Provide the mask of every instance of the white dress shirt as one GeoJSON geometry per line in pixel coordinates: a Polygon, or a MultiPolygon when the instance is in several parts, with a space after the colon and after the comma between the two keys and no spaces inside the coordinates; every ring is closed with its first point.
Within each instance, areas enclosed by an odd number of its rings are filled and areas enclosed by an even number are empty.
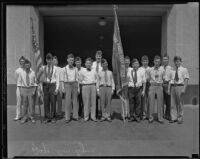
{"type": "MultiPolygon", "coordinates": [[[[97,62],[95,60],[92,65],[92,70],[95,70],[96,72],[97,62]]],[[[99,63],[99,72],[103,70],[101,63],[99,63]]]]}
{"type": "Polygon", "coordinates": [[[164,71],[163,80],[167,82],[169,82],[171,78],[172,70],[173,68],[171,66],[167,65],[166,67],[162,66],[160,67],[163,67],[164,71]]]}
{"type": "Polygon", "coordinates": [[[181,66],[178,68],[178,77],[179,79],[176,83],[175,79],[175,75],[176,71],[177,70],[173,69],[171,75],[171,79],[170,83],[173,84],[184,84],[184,80],[187,79],[189,79],[189,76],[188,69],[181,66]]]}
{"type": "Polygon", "coordinates": [[[78,73],[78,80],[80,84],[82,84],[79,78],[81,70],[86,69],[84,67],[80,67],[80,68],[79,70],[76,66],[78,73]]]}
{"type": "Polygon", "coordinates": [[[145,69],[138,68],[137,71],[137,81],[135,85],[134,84],[133,79],[135,76],[135,72],[133,68],[131,69],[129,69],[127,74],[128,84],[129,87],[141,87],[143,83],[146,83],[146,80],[145,69]]]}
{"type": "Polygon", "coordinates": [[[36,78],[35,73],[33,70],[30,70],[28,74],[29,78],[29,83],[30,81],[29,86],[28,85],[26,81],[27,73],[25,70],[21,70],[23,71],[20,71],[19,78],[19,82],[20,86],[25,87],[27,87],[37,86],[36,82],[36,78]]]}
{"type": "Polygon", "coordinates": [[[17,69],[16,68],[15,74],[14,74],[17,86],[21,86],[19,75],[21,74],[21,71],[22,73],[24,69],[20,67],[17,69]]]}
{"type": "Polygon", "coordinates": [[[70,68],[68,64],[67,67],[66,65],[63,69],[62,67],[62,79],[60,79],[64,82],[78,82],[78,71],[76,67],[74,67],[70,68]]]}
{"type": "Polygon", "coordinates": [[[51,77],[50,79],[47,75],[48,71],[48,66],[46,65],[47,66],[42,66],[43,74],[44,72],[44,77],[43,82],[50,83],[56,83],[56,90],[58,90],[59,86],[59,78],[60,74],[59,76],[59,71],[57,67],[55,66],[51,66],[51,70],[53,67],[53,72],[51,77]]]}
{"type": "Polygon", "coordinates": [[[113,79],[113,75],[111,71],[110,70],[106,70],[107,72],[107,83],[105,80],[105,71],[103,70],[101,71],[100,71],[98,75],[99,76],[98,80],[99,78],[99,85],[97,86],[106,85],[112,87],[112,90],[116,89],[115,88],[115,84],[113,79]]]}
{"type": "Polygon", "coordinates": [[[160,68],[159,66],[157,70],[155,67],[151,67],[147,72],[148,80],[149,78],[150,83],[154,83],[161,84],[163,83],[163,79],[164,73],[165,72],[164,68],[160,66],[160,68]]]}
{"type": "Polygon", "coordinates": [[[83,84],[91,84],[95,83],[96,85],[97,81],[97,74],[95,70],[91,69],[91,71],[89,71],[85,68],[83,68],[79,73],[80,77],[79,75],[79,81],[83,84]]]}
{"type": "Polygon", "coordinates": [[[142,67],[139,67],[139,69],[143,69],[145,72],[145,76],[147,81],[148,79],[147,80],[148,75],[147,75],[149,70],[150,70],[151,67],[147,66],[146,69],[144,66],[140,66],[142,67]]]}

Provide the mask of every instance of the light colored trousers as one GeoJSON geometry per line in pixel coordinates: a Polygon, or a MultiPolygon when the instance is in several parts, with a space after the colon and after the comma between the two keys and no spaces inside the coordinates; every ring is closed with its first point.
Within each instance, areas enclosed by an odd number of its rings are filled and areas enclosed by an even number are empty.
{"type": "Polygon", "coordinates": [[[171,114],[170,112],[171,116],[171,120],[173,120],[182,119],[184,111],[183,110],[183,104],[184,106],[183,99],[183,94],[182,96],[181,92],[184,86],[171,86],[171,114]]]}
{"type": "Polygon", "coordinates": [[[155,108],[154,108],[156,104],[155,102],[156,98],[155,100],[155,94],[157,97],[157,106],[158,120],[163,120],[163,87],[161,86],[150,86],[149,91],[149,118],[152,119],[153,117],[153,113],[155,108]]]}
{"type": "Polygon", "coordinates": [[[90,109],[91,111],[91,117],[92,119],[96,119],[96,85],[83,85],[82,88],[82,95],[84,106],[84,119],[87,120],[89,119],[90,109]]]}
{"type": "Polygon", "coordinates": [[[65,120],[70,120],[71,113],[72,109],[72,104],[73,106],[73,118],[78,119],[79,104],[78,103],[78,83],[76,82],[72,82],[74,83],[66,83],[64,84],[65,90],[65,120]]]}
{"type": "Polygon", "coordinates": [[[99,91],[100,95],[100,102],[102,113],[102,117],[106,118],[110,117],[111,109],[112,92],[112,88],[110,87],[106,87],[102,86],[104,87],[100,87],[99,91]]]}
{"type": "Polygon", "coordinates": [[[30,117],[32,119],[34,115],[33,108],[34,97],[35,93],[36,87],[32,86],[34,87],[27,88],[29,87],[22,87],[20,88],[20,92],[22,96],[23,106],[23,113],[22,117],[24,118],[28,118],[30,117]]]}
{"type": "Polygon", "coordinates": [[[16,117],[17,119],[21,117],[22,117],[22,98],[20,92],[20,88],[21,87],[17,86],[16,91],[16,104],[17,102],[16,107],[16,117]]]}

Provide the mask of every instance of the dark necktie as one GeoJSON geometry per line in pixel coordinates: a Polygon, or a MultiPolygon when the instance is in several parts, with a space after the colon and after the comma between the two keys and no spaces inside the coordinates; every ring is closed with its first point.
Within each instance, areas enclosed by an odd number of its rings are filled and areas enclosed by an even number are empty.
{"type": "Polygon", "coordinates": [[[105,70],[105,77],[104,75],[105,79],[105,84],[109,83],[108,82],[108,77],[107,70],[105,70]]]}
{"type": "Polygon", "coordinates": [[[48,77],[50,81],[51,77],[51,73],[52,71],[51,68],[53,67],[49,66],[48,67],[48,77]]]}
{"type": "Polygon", "coordinates": [[[136,86],[137,80],[137,70],[134,70],[134,75],[133,77],[133,72],[132,70],[132,75],[134,86],[136,86]]]}
{"type": "Polygon", "coordinates": [[[26,72],[26,83],[28,87],[30,85],[30,81],[29,74],[30,73],[26,72]]]}
{"type": "Polygon", "coordinates": [[[175,74],[175,80],[177,83],[179,79],[178,74],[178,69],[177,67],[175,74]]]}

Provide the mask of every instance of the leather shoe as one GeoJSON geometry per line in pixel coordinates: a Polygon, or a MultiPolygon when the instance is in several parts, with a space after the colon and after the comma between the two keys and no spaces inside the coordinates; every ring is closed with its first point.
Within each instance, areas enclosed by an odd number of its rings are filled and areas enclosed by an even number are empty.
{"type": "Polygon", "coordinates": [[[22,119],[20,123],[23,124],[27,122],[28,120],[29,119],[24,119],[23,121],[22,119]]]}
{"type": "Polygon", "coordinates": [[[183,122],[183,120],[179,120],[178,123],[178,124],[182,124],[183,122]]]}
{"type": "Polygon", "coordinates": [[[102,122],[106,120],[106,118],[102,117],[100,120],[100,122],[102,122]]]}
{"type": "Polygon", "coordinates": [[[70,122],[70,120],[65,120],[65,122],[66,124],[70,122]]]}
{"type": "Polygon", "coordinates": [[[164,121],[163,120],[159,120],[157,121],[161,124],[164,124],[164,121]]]}
{"type": "Polygon", "coordinates": [[[153,123],[154,120],[153,119],[149,119],[148,123],[149,121],[149,123],[153,123]]]}
{"type": "Polygon", "coordinates": [[[111,118],[109,116],[107,119],[108,122],[112,122],[111,118]]]}
{"type": "Polygon", "coordinates": [[[97,120],[95,119],[91,119],[92,121],[97,122],[97,120]]]}

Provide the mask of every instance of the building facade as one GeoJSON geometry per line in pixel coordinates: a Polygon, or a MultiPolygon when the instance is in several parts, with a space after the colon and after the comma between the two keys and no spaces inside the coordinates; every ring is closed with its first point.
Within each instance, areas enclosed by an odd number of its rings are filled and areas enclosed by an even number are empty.
{"type": "MultiPolygon", "coordinates": [[[[151,16],[152,17],[156,16],[162,18],[161,28],[160,49],[161,47],[160,55],[168,54],[170,58],[170,65],[173,65],[173,58],[175,55],[182,56],[183,64],[189,71],[190,76],[189,85],[185,97],[185,104],[191,104],[196,98],[199,103],[199,31],[199,8],[198,3],[184,3],[186,4],[162,5],[125,5],[119,6],[119,12],[118,16],[123,16],[136,17],[140,16],[145,17],[151,16]]],[[[44,32],[44,18],[48,16],[60,17],[65,16],[77,17],[83,14],[87,14],[87,16],[93,15],[100,16],[113,16],[112,7],[101,5],[97,5],[93,6],[77,6],[55,7],[13,6],[7,6],[6,11],[6,36],[7,58],[7,101],[8,105],[15,105],[16,101],[15,93],[16,87],[14,77],[14,72],[19,66],[18,61],[21,56],[25,56],[32,61],[33,69],[35,68],[34,57],[32,46],[32,31],[31,29],[32,25],[30,20],[32,17],[34,27],[43,60],[45,55],[44,43],[45,45],[44,32]]]]}

